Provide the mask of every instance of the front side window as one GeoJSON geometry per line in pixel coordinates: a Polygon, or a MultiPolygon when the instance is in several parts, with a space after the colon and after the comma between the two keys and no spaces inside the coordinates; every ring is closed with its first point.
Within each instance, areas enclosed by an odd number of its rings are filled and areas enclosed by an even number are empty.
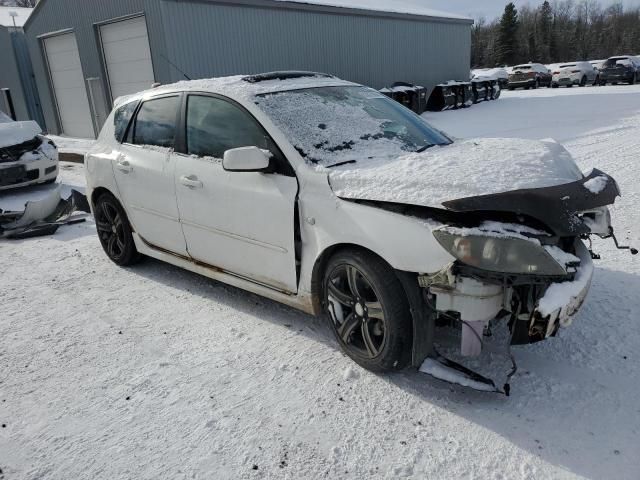
{"type": "Polygon", "coordinates": [[[135,110],[138,104],[138,101],[133,101],[122,106],[117,109],[114,114],[114,137],[118,142],[122,142],[128,125],[135,110]]]}
{"type": "Polygon", "coordinates": [[[222,159],[226,150],[242,147],[255,146],[259,148],[271,150],[266,134],[262,128],[251,115],[230,102],[215,97],[196,95],[190,95],[187,104],[186,133],[186,142],[187,154],[222,159]]]}
{"type": "Polygon", "coordinates": [[[131,136],[133,144],[155,146],[169,148],[174,148],[176,129],[176,118],[180,101],[180,96],[173,96],[149,100],[143,103],[139,110],[134,123],[131,136]]]}
{"type": "Polygon", "coordinates": [[[428,124],[418,116],[398,103],[367,87],[349,86],[310,88],[262,95],[257,97],[256,103],[285,134],[296,149],[308,162],[324,166],[332,166],[346,162],[366,162],[375,158],[390,158],[423,151],[435,145],[450,144],[451,140],[428,124]]]}

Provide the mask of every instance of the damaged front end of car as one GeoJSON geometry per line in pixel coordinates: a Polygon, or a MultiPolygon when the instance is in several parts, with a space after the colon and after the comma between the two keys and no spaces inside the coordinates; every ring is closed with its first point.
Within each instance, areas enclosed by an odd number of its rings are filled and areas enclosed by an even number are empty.
{"type": "MultiPolygon", "coordinates": [[[[618,248],[628,249],[635,255],[636,249],[620,246],[615,237],[608,208],[621,193],[615,180],[601,171],[593,170],[589,175],[576,182],[551,187],[528,189],[461,199],[443,203],[446,210],[376,202],[377,207],[428,220],[436,241],[456,259],[440,271],[417,276],[419,301],[411,301],[417,327],[414,333],[414,365],[424,372],[443,380],[484,391],[491,391],[509,394],[509,380],[516,370],[515,362],[509,350],[510,346],[538,342],[556,335],[560,328],[569,326],[588,293],[594,269],[593,260],[600,257],[591,250],[590,237],[612,238],[618,248]],[[495,330],[503,326],[507,334],[502,337],[503,349],[513,364],[501,388],[492,380],[463,364],[465,360],[479,356],[495,330]]],[[[412,288],[405,278],[405,290],[412,288]]]]}

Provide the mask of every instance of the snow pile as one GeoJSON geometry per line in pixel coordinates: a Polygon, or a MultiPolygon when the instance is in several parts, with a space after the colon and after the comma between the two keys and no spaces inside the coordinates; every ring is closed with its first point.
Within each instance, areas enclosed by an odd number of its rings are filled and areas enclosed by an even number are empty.
{"type": "Polygon", "coordinates": [[[584,187],[591,192],[596,195],[602,192],[606,187],[608,183],[608,178],[602,175],[593,178],[584,183],[584,187]]]}
{"type": "Polygon", "coordinates": [[[31,140],[39,134],[41,133],[41,129],[35,121],[22,121],[20,122],[0,122],[0,148],[17,145],[31,140]]]}
{"type": "Polygon", "coordinates": [[[440,207],[443,202],[466,197],[498,193],[527,188],[539,188],[574,182],[583,177],[568,151],[556,143],[525,140],[488,138],[460,141],[448,146],[434,147],[422,153],[407,154],[394,159],[360,160],[355,166],[345,165],[330,172],[330,183],[335,193],[342,198],[385,201],[434,207],[440,207]]]}

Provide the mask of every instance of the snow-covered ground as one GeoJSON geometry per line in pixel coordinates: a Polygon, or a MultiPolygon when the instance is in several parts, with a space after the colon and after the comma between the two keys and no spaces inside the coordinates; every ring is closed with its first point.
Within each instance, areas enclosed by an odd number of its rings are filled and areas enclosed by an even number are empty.
{"type": "MultiPolygon", "coordinates": [[[[0,479],[200,479],[309,478],[521,479],[560,478],[637,479],[640,471],[640,327],[640,261],[614,249],[611,242],[598,241],[594,247],[601,253],[591,294],[573,326],[548,342],[514,349],[519,366],[510,398],[455,387],[415,372],[380,377],[362,370],[340,353],[324,321],[153,260],[131,269],[118,268],[103,255],[92,222],[63,228],[53,237],[0,243],[0,470],[0,479]]],[[[640,244],[640,87],[616,87],[506,92],[501,100],[460,111],[425,115],[432,123],[458,137],[497,136],[558,139],[565,144],[585,170],[595,166],[616,177],[624,193],[613,213],[622,240],[640,244]]],[[[38,187],[20,192],[0,194],[0,208],[15,208],[47,187],[38,187]]],[[[65,185],[82,185],[82,165],[62,164],[61,179],[65,185]]]]}

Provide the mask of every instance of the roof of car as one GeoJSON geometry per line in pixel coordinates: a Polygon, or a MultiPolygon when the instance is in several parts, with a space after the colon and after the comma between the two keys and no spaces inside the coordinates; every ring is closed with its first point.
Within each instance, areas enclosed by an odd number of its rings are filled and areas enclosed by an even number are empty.
{"type": "Polygon", "coordinates": [[[145,97],[174,92],[195,91],[215,93],[235,99],[249,99],[257,95],[309,88],[314,88],[326,86],[358,86],[358,84],[352,83],[324,73],[310,72],[284,71],[286,72],[273,72],[250,75],[242,75],[183,81],[167,85],[163,85],[116,99],[114,107],[130,101],[145,97]]]}

